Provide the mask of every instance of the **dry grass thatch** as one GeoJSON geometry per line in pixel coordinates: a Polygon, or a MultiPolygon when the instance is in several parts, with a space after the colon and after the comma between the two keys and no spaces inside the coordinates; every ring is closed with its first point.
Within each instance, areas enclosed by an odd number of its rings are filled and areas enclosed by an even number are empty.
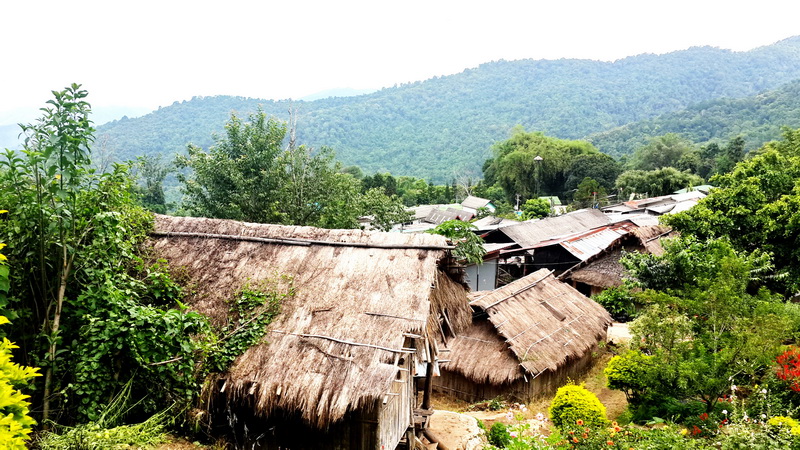
{"type": "Polygon", "coordinates": [[[388,392],[398,372],[397,359],[412,356],[404,349],[409,335],[426,335],[432,313],[446,310],[455,330],[463,327],[470,312],[464,289],[438,270],[439,262],[448,256],[449,248],[443,237],[429,234],[372,233],[355,230],[326,230],[313,228],[243,223],[224,220],[157,216],[153,239],[156,252],[174,266],[185,267],[196,287],[189,305],[221,324],[226,322],[228,310],[226,300],[247,282],[254,283],[286,275],[291,276],[296,295],[285,300],[280,314],[270,326],[265,342],[251,348],[238,358],[224,377],[226,396],[250,405],[259,414],[265,416],[277,411],[299,412],[312,425],[323,427],[342,418],[349,411],[371,406],[388,392]]]}
{"type": "MultiPolygon", "coordinates": [[[[604,338],[611,317],[605,309],[570,286],[554,278],[551,271],[541,269],[473,301],[472,305],[483,309],[488,315],[491,322],[509,346],[521,366],[534,377],[547,370],[555,371],[569,362],[582,356],[604,338]]],[[[490,373],[489,380],[494,383],[504,382],[508,376],[504,374],[493,377],[490,373]]],[[[486,354],[476,354],[471,357],[481,362],[486,354]]]]}
{"type": "Polygon", "coordinates": [[[639,240],[645,251],[654,255],[659,256],[663,254],[664,250],[660,240],[663,238],[673,237],[678,234],[669,227],[664,225],[655,225],[635,228],[632,232],[639,240]]]}
{"type": "Polygon", "coordinates": [[[513,382],[522,376],[522,371],[518,360],[498,333],[493,324],[484,318],[476,318],[474,324],[448,343],[450,351],[450,362],[443,365],[445,370],[458,373],[478,383],[504,384],[513,382]]]}
{"type": "Polygon", "coordinates": [[[569,275],[570,279],[593,286],[604,287],[602,288],[616,287],[622,285],[625,271],[620,261],[622,254],[622,249],[615,249],[588,264],[584,267],[576,270],[569,275]]]}

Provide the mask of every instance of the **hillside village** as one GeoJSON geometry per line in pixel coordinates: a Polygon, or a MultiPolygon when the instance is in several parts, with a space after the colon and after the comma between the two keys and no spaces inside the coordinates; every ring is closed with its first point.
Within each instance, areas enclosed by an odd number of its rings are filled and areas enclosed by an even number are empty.
{"type": "Polygon", "coordinates": [[[741,136],[699,144],[675,133],[651,136],[631,154],[617,160],[584,140],[565,140],[515,127],[491,148],[479,178],[465,172],[445,184],[342,165],[331,148],[313,149],[297,141],[295,126],[259,111],[243,117],[232,111],[222,134],[206,147],[191,144],[168,165],[154,157],[101,166],[87,90],[75,83],[54,94],[37,123],[22,126],[24,144],[0,154],[0,393],[0,448],[310,449],[671,449],[800,448],[800,129],[784,128],[783,137],[748,150],[741,136]],[[179,203],[167,199],[165,181],[170,172],[181,190],[179,203]]]}

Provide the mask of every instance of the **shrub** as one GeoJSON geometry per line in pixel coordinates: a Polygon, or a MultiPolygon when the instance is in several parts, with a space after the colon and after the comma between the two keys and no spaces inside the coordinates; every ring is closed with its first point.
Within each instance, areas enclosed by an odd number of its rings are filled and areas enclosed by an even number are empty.
{"type": "Polygon", "coordinates": [[[608,388],[624,392],[628,401],[635,404],[644,396],[649,389],[651,383],[648,369],[651,365],[652,356],[646,355],[639,351],[631,350],[623,354],[615,356],[611,359],[604,370],[607,381],[608,388]]]}
{"type": "Polygon", "coordinates": [[[634,318],[636,314],[636,307],[633,296],[628,285],[624,285],[619,287],[614,287],[607,289],[596,295],[593,299],[602,306],[610,313],[614,320],[621,322],[627,322],[634,318]]]}
{"type": "Polygon", "coordinates": [[[504,448],[510,443],[511,437],[509,432],[507,426],[500,422],[494,422],[487,434],[487,439],[490,444],[495,446],[499,448],[504,448]]]}
{"type": "Polygon", "coordinates": [[[607,426],[609,422],[606,417],[606,408],[599,400],[596,395],[589,391],[582,385],[569,384],[559,388],[551,404],[549,411],[553,425],[562,429],[567,426],[574,426],[575,424],[584,425],[588,427],[600,427],[607,426]]]}

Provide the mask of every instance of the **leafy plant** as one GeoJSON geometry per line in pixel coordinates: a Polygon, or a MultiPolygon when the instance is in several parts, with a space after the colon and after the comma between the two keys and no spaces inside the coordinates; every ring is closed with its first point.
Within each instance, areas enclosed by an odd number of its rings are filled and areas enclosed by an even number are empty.
{"type": "Polygon", "coordinates": [[[257,285],[246,285],[232,297],[229,315],[231,321],[219,331],[217,342],[212,346],[216,349],[209,354],[205,370],[207,372],[224,372],[236,358],[265,337],[267,327],[280,312],[281,304],[286,298],[294,295],[293,279],[289,276],[282,276],[275,279],[266,280],[257,285]]]}
{"type": "Polygon", "coordinates": [[[606,426],[609,422],[606,416],[606,411],[605,407],[596,396],[582,385],[568,384],[559,388],[551,404],[549,411],[551,420],[554,426],[561,429],[576,424],[580,426],[595,427],[601,427],[606,426]]]}
{"type": "Polygon", "coordinates": [[[453,254],[458,258],[464,260],[472,264],[479,264],[483,262],[483,257],[486,251],[483,246],[483,240],[473,232],[475,226],[469,223],[458,220],[452,220],[444,222],[428,232],[434,234],[438,234],[448,238],[456,245],[453,254]]]}
{"type": "MultiPolygon", "coordinates": [[[[39,375],[37,368],[24,367],[12,362],[12,350],[19,348],[6,338],[4,336],[0,342],[0,443],[6,448],[11,450],[27,448],[25,444],[36,422],[29,415],[29,403],[25,400],[29,397],[21,392],[20,388],[26,385],[28,380],[39,375]]],[[[0,325],[9,323],[8,319],[4,316],[0,316],[0,325]]],[[[4,266],[0,257],[0,267],[4,266]]],[[[0,280],[4,277],[0,273],[0,280]]]]}
{"type": "Polygon", "coordinates": [[[632,319],[636,314],[636,308],[635,297],[632,293],[630,284],[625,283],[623,286],[607,288],[592,298],[598,303],[604,307],[612,316],[617,321],[622,322],[626,322],[632,319]]]}
{"type": "Polygon", "coordinates": [[[486,434],[488,443],[495,446],[499,448],[506,448],[510,442],[511,436],[506,425],[501,422],[494,422],[486,434]]]}

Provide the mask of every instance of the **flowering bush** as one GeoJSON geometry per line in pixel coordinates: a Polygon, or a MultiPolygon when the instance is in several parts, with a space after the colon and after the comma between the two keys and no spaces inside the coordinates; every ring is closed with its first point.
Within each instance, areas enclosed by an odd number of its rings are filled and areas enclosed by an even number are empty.
{"type": "Polygon", "coordinates": [[[568,384],[558,389],[549,409],[550,414],[553,425],[560,429],[573,424],[580,422],[579,426],[596,427],[602,427],[608,425],[609,422],[606,417],[606,408],[599,400],[596,395],[589,391],[582,385],[568,384]]]}
{"type": "Polygon", "coordinates": [[[787,383],[789,388],[796,392],[800,392],[800,348],[790,348],[781,354],[775,359],[778,366],[776,375],[781,380],[787,383]]]}

